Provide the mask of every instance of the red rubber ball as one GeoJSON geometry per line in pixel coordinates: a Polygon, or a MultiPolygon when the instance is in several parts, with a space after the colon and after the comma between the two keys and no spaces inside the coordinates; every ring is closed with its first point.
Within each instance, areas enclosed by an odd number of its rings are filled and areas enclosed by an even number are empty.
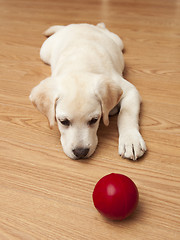
{"type": "Polygon", "coordinates": [[[94,189],[93,194],[93,201],[96,208],[102,215],[110,219],[115,220],[122,220],[126,218],[133,213],[137,206],[139,198],[138,190],[134,182],[128,177],[124,175],[120,174],[111,173],[111,174],[105,176],[98,181],[94,189]]]}

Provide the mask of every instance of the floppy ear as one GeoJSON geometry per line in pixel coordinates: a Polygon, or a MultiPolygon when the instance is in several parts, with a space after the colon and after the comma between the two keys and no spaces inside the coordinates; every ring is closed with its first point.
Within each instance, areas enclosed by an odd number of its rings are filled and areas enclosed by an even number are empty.
{"type": "Polygon", "coordinates": [[[51,128],[53,127],[55,120],[55,103],[58,98],[58,94],[57,87],[53,86],[53,82],[51,78],[48,78],[40,82],[40,84],[33,88],[29,97],[32,102],[37,108],[40,112],[41,112],[48,118],[50,127],[51,128]]]}
{"type": "Polygon", "coordinates": [[[120,87],[117,83],[107,80],[105,81],[101,81],[98,87],[98,89],[96,94],[100,100],[102,108],[103,117],[103,121],[106,126],[110,125],[109,124],[109,112],[117,105],[120,100],[122,93],[123,93],[121,88],[120,87]]]}

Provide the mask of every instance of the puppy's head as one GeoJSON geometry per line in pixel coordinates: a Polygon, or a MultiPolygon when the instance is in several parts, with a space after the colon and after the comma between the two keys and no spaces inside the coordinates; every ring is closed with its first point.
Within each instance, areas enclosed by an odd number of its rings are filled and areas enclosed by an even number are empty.
{"type": "Polygon", "coordinates": [[[64,82],[59,89],[57,84],[49,78],[43,81],[31,91],[30,99],[41,112],[47,116],[51,127],[54,125],[55,118],[56,118],[61,136],[61,141],[63,149],[67,156],[73,159],[87,158],[91,156],[94,152],[98,143],[97,132],[101,116],[103,117],[103,121],[105,125],[109,125],[109,112],[119,101],[122,93],[119,86],[107,80],[101,79],[96,79],[91,76],[92,79],[86,80],[82,82],[78,78],[64,82]]]}

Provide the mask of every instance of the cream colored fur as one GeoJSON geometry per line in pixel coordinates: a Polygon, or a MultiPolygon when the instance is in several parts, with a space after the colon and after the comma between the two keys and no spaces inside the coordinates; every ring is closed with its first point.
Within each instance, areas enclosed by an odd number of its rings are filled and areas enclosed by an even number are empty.
{"type": "Polygon", "coordinates": [[[124,62],[122,52],[123,46],[123,42],[118,36],[106,29],[104,24],[101,23],[95,26],[88,24],[73,24],[66,26],[54,26],[45,31],[45,35],[50,37],[42,44],[40,55],[41,59],[46,63],[51,65],[52,73],[50,77],[44,80],[32,90],[30,98],[33,103],[41,112],[47,116],[51,127],[53,126],[56,118],[61,135],[61,141],[64,151],[69,157],[74,159],[90,157],[94,152],[98,143],[97,132],[101,116],[105,125],[109,125],[109,113],[113,114],[117,112],[119,104],[121,105],[118,117],[119,143],[119,154],[123,157],[135,160],[143,155],[146,150],[146,146],[140,133],[138,123],[141,99],[138,92],[134,86],[123,78],[122,74],[124,67],[124,62]]]}

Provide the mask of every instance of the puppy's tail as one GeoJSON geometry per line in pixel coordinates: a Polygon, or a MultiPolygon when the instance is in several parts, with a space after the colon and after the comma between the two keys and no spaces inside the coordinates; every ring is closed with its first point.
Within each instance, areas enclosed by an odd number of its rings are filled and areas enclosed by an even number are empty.
{"type": "Polygon", "coordinates": [[[43,32],[43,36],[44,34],[47,38],[48,37],[52,35],[58,31],[64,28],[64,26],[56,25],[50,27],[45,31],[43,32]]]}

